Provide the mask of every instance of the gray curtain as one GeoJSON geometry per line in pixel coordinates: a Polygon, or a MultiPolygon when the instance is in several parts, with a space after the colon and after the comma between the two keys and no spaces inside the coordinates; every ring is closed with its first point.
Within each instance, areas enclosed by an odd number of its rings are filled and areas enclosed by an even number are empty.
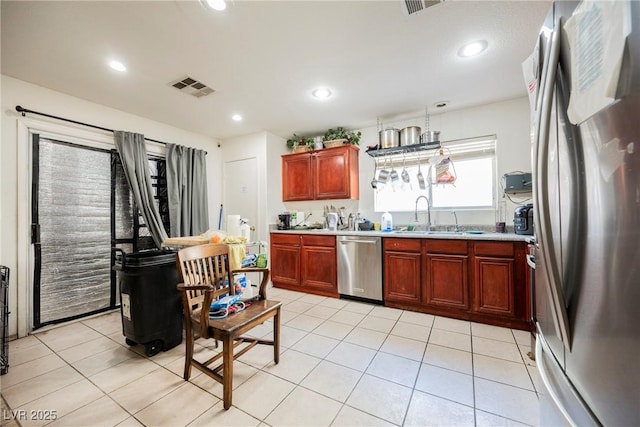
{"type": "Polygon", "coordinates": [[[206,151],[173,144],[167,144],[166,164],[167,168],[167,187],[171,228],[171,237],[178,237],[199,235],[209,229],[208,215],[206,165],[206,151]]]}
{"type": "Polygon", "coordinates": [[[124,131],[114,131],[114,141],[122,162],[124,171],[132,191],[137,206],[140,211],[157,247],[160,248],[163,241],[168,237],[161,220],[158,208],[154,201],[154,194],[149,170],[149,166],[144,137],[143,135],[124,131]]]}

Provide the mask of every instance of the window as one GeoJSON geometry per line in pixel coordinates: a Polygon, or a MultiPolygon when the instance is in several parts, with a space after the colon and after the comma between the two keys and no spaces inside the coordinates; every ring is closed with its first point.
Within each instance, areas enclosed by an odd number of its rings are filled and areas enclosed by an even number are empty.
{"type": "Polygon", "coordinates": [[[449,172],[455,175],[456,179],[454,184],[436,184],[436,168],[430,165],[438,160],[439,150],[432,150],[391,155],[386,158],[376,158],[378,170],[387,169],[390,173],[387,183],[379,186],[375,191],[375,212],[405,212],[414,210],[416,198],[422,195],[432,199],[432,207],[436,209],[461,208],[493,208],[495,199],[496,162],[495,157],[496,137],[492,136],[452,141],[442,143],[442,155],[452,160],[449,167],[449,172]],[[425,181],[425,189],[420,189],[418,177],[420,171],[425,181]],[[409,182],[403,181],[404,171],[408,174],[409,182]],[[392,180],[394,168],[398,179],[392,180]]]}

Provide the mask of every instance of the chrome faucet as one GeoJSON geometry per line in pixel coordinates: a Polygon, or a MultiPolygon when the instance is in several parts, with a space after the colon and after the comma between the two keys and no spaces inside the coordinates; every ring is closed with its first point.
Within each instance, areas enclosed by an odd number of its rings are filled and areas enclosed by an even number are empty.
{"type": "Polygon", "coordinates": [[[459,230],[460,232],[460,228],[458,224],[458,220],[457,215],[454,209],[452,212],[454,216],[455,222],[455,226],[454,231],[458,232],[459,230]]]}
{"type": "Polygon", "coordinates": [[[424,195],[421,195],[416,198],[415,205],[415,222],[418,222],[418,203],[421,198],[424,198],[427,202],[427,230],[428,232],[431,228],[431,204],[429,199],[424,195]]]}

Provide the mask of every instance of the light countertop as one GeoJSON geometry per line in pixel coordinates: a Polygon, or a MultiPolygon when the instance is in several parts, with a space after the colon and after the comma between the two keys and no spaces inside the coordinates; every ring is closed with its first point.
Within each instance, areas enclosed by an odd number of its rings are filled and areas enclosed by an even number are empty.
{"type": "Polygon", "coordinates": [[[352,231],[344,230],[312,229],[280,230],[271,229],[270,233],[289,234],[312,234],[323,235],[346,236],[364,236],[394,238],[420,238],[443,239],[472,240],[512,241],[527,241],[531,236],[512,233],[503,233],[487,232],[475,233],[471,230],[459,232],[431,231],[432,232],[418,231],[393,231],[389,232],[375,231],[352,231]]]}

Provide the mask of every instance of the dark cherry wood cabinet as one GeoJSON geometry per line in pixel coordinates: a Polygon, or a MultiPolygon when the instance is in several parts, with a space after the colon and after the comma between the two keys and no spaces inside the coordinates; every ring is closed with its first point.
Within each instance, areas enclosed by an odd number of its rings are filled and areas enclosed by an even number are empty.
{"type": "Polygon", "coordinates": [[[356,146],[348,144],[343,146],[302,153],[282,155],[282,197],[284,202],[291,201],[341,199],[359,199],[359,165],[358,156],[359,150],[356,146]]]}
{"type": "Polygon", "coordinates": [[[462,319],[526,330],[528,326],[527,308],[529,304],[526,262],[526,246],[524,242],[500,241],[479,241],[452,239],[417,239],[385,238],[383,244],[385,305],[462,319]]]}
{"type": "Polygon", "coordinates": [[[383,290],[385,301],[390,302],[419,304],[421,300],[421,276],[422,266],[421,243],[420,239],[400,239],[386,238],[383,242],[384,283],[383,290]]]}
{"type": "Polygon", "coordinates": [[[337,272],[336,241],[335,236],[322,236],[316,235],[271,233],[270,237],[271,279],[274,286],[287,289],[334,297],[338,297],[337,282],[337,272]]]}
{"type": "Polygon", "coordinates": [[[425,253],[425,279],[424,286],[426,291],[423,303],[429,305],[465,310],[469,308],[468,252],[467,241],[455,240],[434,240],[429,239],[424,241],[425,253]]]}
{"type": "Polygon", "coordinates": [[[298,235],[278,234],[271,234],[270,245],[270,270],[272,283],[287,287],[298,287],[300,282],[300,239],[298,235]]]}

